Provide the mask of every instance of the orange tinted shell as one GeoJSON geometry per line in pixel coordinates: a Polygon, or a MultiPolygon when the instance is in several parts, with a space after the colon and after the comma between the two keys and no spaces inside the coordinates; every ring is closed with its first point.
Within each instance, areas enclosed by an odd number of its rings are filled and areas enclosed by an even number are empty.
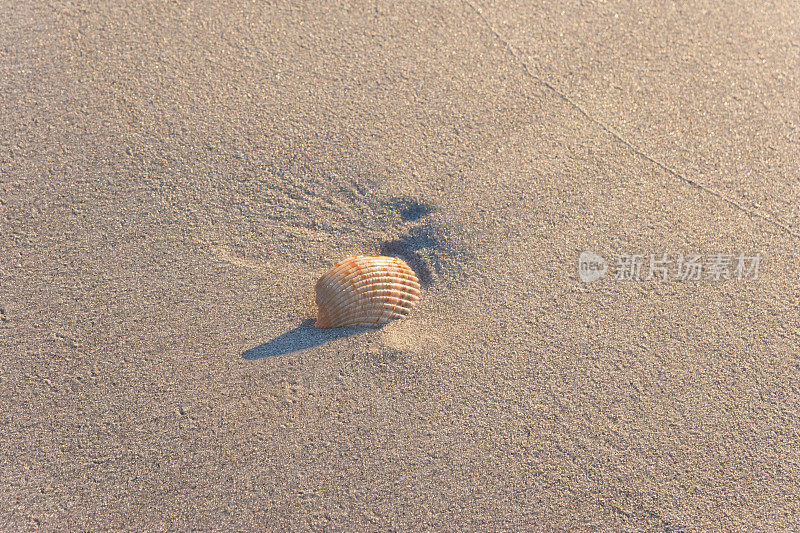
{"type": "Polygon", "coordinates": [[[378,326],[407,314],[420,298],[421,292],[418,279],[413,270],[401,259],[383,256],[366,256],[358,255],[335,264],[316,284],[316,301],[318,309],[317,319],[315,324],[316,328],[329,328],[347,326],[378,326]]]}

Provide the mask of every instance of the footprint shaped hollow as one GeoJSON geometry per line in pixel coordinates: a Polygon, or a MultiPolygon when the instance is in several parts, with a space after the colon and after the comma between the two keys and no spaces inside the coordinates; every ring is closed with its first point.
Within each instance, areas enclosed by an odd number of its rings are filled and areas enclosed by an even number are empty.
{"type": "Polygon", "coordinates": [[[421,293],[419,281],[413,270],[403,260],[394,257],[357,255],[346,259],[336,264],[316,282],[316,300],[318,311],[315,326],[319,328],[332,328],[346,326],[378,326],[406,315],[420,299],[421,293]]]}

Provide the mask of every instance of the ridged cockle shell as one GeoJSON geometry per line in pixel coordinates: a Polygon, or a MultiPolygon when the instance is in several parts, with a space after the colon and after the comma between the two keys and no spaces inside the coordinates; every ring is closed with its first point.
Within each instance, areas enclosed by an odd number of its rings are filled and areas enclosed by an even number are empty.
{"type": "Polygon", "coordinates": [[[319,328],[331,328],[351,325],[358,326],[378,326],[407,314],[420,298],[421,293],[418,279],[414,272],[403,260],[394,257],[357,255],[337,263],[316,282],[316,302],[319,309],[315,326],[319,328]]]}

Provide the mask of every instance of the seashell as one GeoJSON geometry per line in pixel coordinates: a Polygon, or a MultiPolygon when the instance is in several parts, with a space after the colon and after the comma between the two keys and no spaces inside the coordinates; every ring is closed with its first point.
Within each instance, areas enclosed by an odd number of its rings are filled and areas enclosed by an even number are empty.
{"type": "Polygon", "coordinates": [[[378,326],[407,314],[420,298],[421,292],[418,279],[414,272],[403,260],[394,257],[357,255],[346,259],[336,264],[316,282],[316,300],[318,312],[315,328],[331,328],[351,325],[358,326],[378,326]]]}

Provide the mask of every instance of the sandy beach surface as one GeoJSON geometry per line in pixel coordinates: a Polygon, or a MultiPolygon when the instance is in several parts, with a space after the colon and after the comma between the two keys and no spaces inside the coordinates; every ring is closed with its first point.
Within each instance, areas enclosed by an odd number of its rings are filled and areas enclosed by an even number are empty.
{"type": "Polygon", "coordinates": [[[800,527],[800,11],[796,2],[562,2],[355,2],[73,0],[0,2],[0,530],[331,530],[792,531],[800,527]],[[335,262],[358,252],[401,255],[413,264],[426,288],[410,318],[376,329],[316,330],[311,323],[314,281],[335,262]],[[761,257],[758,279],[615,279],[617,255],[743,254],[761,257]],[[608,276],[589,284],[579,279],[578,256],[593,250],[609,261],[608,276]]]}

